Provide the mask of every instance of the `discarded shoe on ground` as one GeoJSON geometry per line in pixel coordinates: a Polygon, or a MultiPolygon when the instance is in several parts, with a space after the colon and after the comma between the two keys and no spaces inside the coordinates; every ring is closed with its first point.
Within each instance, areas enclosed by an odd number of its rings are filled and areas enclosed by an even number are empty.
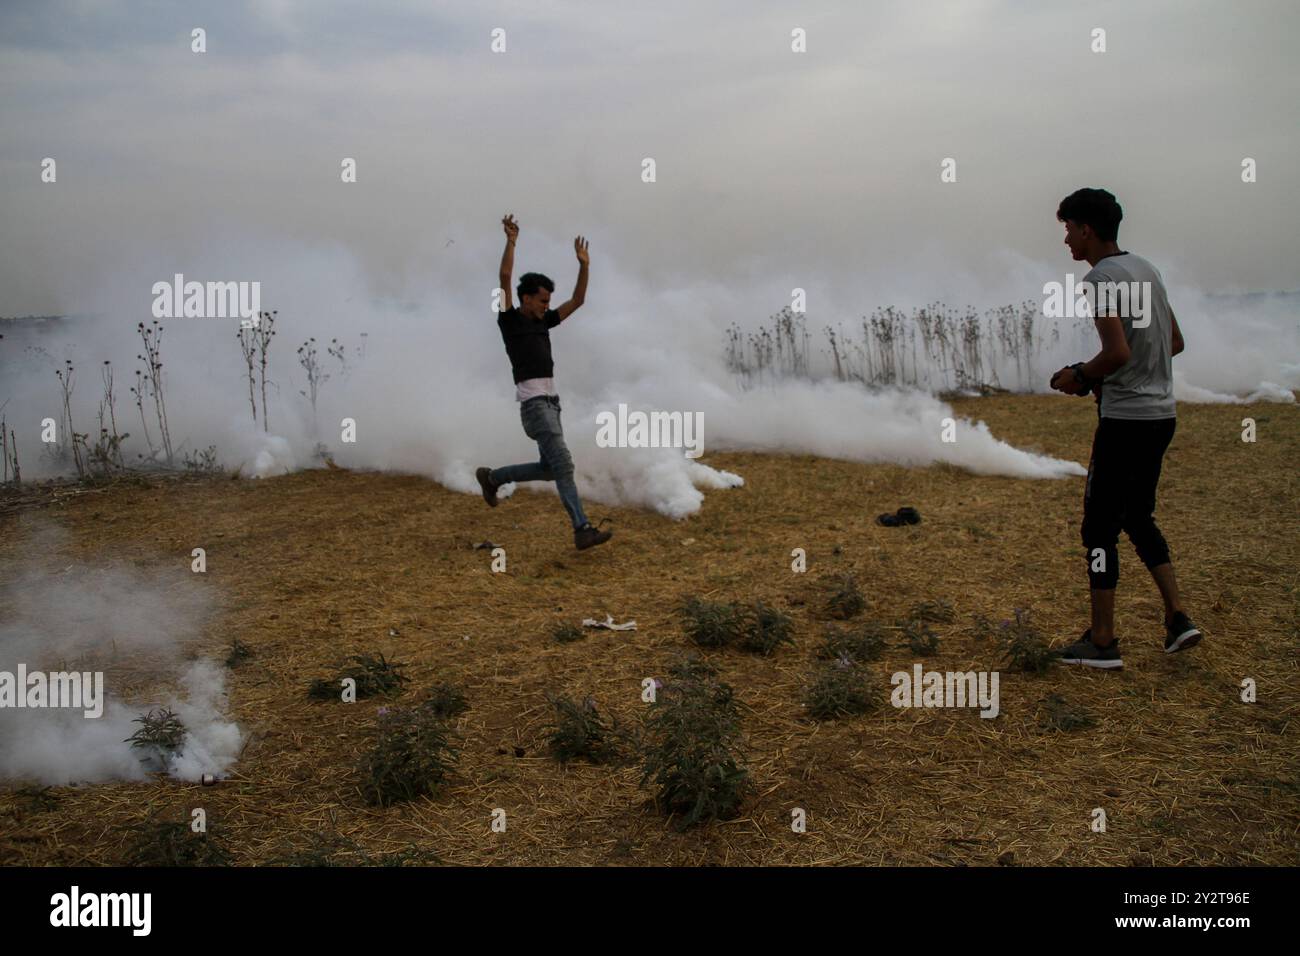
{"type": "Polygon", "coordinates": [[[921,522],[921,517],[916,509],[911,507],[901,507],[893,514],[885,513],[878,516],[877,520],[880,525],[891,527],[905,525],[917,524],[921,522]]]}

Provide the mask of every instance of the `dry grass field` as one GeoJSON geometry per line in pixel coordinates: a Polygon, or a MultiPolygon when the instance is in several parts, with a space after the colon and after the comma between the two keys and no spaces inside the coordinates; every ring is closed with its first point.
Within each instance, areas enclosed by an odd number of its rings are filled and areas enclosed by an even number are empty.
{"type": "MultiPolygon", "coordinates": [[[[1035,481],[780,455],[708,454],[706,463],[744,475],[744,488],[708,493],[701,513],[683,521],[592,503],[591,515],[613,519],[611,544],[578,554],[554,494],[522,490],[496,510],[418,477],[319,469],[267,480],[124,480],[77,494],[67,487],[29,496],[0,514],[0,573],[40,561],[188,569],[191,547],[208,549],[207,586],[220,603],[195,650],[223,661],[234,638],[254,654],[228,673],[229,709],[249,740],[230,776],[211,788],[172,780],[53,788],[40,799],[12,784],[0,789],[0,863],[38,865],[121,864],[136,823],[185,819],[200,805],[237,865],[267,865],[324,846],[337,863],[371,864],[413,847],[448,865],[622,865],[1295,865],[1300,862],[1300,675],[1297,666],[1297,461],[1300,407],[1184,405],[1162,479],[1158,511],[1191,613],[1208,637],[1185,655],[1163,654],[1159,595],[1125,539],[1117,617],[1127,668],[1118,674],[1057,667],[1038,675],[1010,671],[996,640],[972,632],[976,614],[1000,622],[1022,607],[1057,646],[1072,641],[1086,627],[1087,593],[1078,527],[1083,480],[1035,481]],[[688,597],[768,602],[795,620],[795,642],[764,658],[737,650],[700,651],[736,691],[754,790],[739,817],[679,831],[657,810],[636,766],[559,765],[547,752],[548,692],[588,698],[630,726],[642,720],[641,685],[690,649],[677,608],[688,597]],[[463,685],[471,708],[455,720],[462,754],[437,796],[377,809],[359,796],[356,765],[385,699],[349,703],[309,701],[306,686],[357,652],[380,652],[407,665],[406,701],[437,680],[463,685]],[[864,615],[891,625],[918,601],[951,601],[956,620],[938,625],[939,653],[920,659],[896,639],[871,666],[885,702],[867,715],[817,723],[801,707],[826,621],[818,597],[828,580],[854,574],[869,603],[864,615]],[[989,721],[970,710],[890,708],[888,676],[921,661],[928,670],[1001,670],[1001,715],[989,721]],[[593,630],[571,644],[551,640],[553,626],[608,614],[638,622],[635,632],[593,630]],[[24,541],[41,520],[67,531],[64,553],[33,556],[24,541]],[[1065,732],[1047,725],[1045,700],[1053,693],[1095,724],[1065,732]],[[920,509],[922,524],[881,528],[874,517],[904,504],[920,509]],[[508,571],[492,574],[485,539],[507,549],[508,571]],[[1258,442],[1241,442],[1242,417],[1257,419],[1258,442]],[[792,574],[790,552],[807,549],[808,573],[792,574]],[[791,832],[791,808],[807,810],[807,833],[791,832]],[[1258,702],[1240,701],[1243,678],[1257,682],[1258,702]],[[1106,833],[1089,829],[1095,807],[1106,809],[1106,833]],[[490,831],[493,809],[506,810],[507,832],[490,831]]],[[[1087,463],[1094,405],[1057,396],[1000,396],[956,401],[955,407],[1018,446],[1087,463]]]]}

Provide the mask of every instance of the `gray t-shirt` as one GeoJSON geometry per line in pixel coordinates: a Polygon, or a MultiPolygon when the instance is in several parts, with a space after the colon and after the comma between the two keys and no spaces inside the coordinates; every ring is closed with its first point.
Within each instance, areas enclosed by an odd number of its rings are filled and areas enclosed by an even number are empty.
{"type": "Polygon", "coordinates": [[[1132,253],[1123,253],[1102,258],[1083,279],[1084,283],[1096,284],[1096,315],[1120,315],[1131,354],[1127,364],[1104,378],[1101,396],[1100,415],[1105,418],[1147,420],[1175,418],[1176,414],[1172,383],[1172,313],[1161,275],[1150,262],[1132,253]],[[1106,283],[1124,283],[1123,291],[1106,283]],[[1126,306],[1124,291],[1129,293],[1126,306]]]}

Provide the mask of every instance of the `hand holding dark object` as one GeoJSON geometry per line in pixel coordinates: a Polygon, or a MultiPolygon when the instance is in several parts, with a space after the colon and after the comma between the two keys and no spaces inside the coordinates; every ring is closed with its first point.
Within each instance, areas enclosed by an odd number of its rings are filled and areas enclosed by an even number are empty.
{"type": "Polygon", "coordinates": [[[1083,374],[1083,362],[1063,368],[1054,375],[1050,383],[1051,387],[1066,394],[1078,396],[1086,396],[1094,393],[1100,395],[1101,382],[1087,379],[1083,374]]]}
{"type": "Polygon", "coordinates": [[[1072,366],[1066,366],[1054,374],[1050,382],[1050,388],[1067,394],[1078,395],[1083,386],[1079,381],[1072,366]]]}

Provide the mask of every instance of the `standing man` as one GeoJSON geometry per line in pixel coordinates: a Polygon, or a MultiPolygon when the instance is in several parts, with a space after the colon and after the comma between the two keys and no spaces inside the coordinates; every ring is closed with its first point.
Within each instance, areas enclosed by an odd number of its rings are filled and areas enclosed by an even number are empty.
{"type": "Polygon", "coordinates": [[[1076,261],[1086,261],[1093,267],[1082,282],[1091,295],[1102,350],[1089,361],[1060,369],[1051,380],[1051,388],[1072,395],[1098,394],[1099,416],[1085,490],[1082,529],[1091,593],[1091,625],[1082,638],[1062,651],[1061,662],[1105,669],[1123,669],[1114,626],[1114,600],[1119,571],[1117,546],[1119,531],[1125,530],[1161,593],[1165,609],[1165,651],[1170,654],[1194,646],[1203,636],[1183,611],[1167,544],[1154,520],[1156,491],[1164,454],[1175,432],[1175,404],[1172,387],[1172,357],[1183,351],[1185,344],[1158,271],[1147,260],[1118,248],[1117,237],[1122,211],[1113,194],[1103,189],[1084,188],[1063,199],[1056,216],[1066,226],[1065,241],[1076,261]]]}
{"type": "Polygon", "coordinates": [[[501,485],[511,482],[554,481],[574,529],[575,545],[580,551],[608,541],[613,532],[596,530],[584,515],[574,478],[574,466],[561,431],[561,406],[554,382],[549,330],[559,325],[584,303],[588,279],[589,258],[587,241],[580,236],[573,243],[580,268],[573,296],[557,309],[548,309],[555,283],[540,273],[525,273],[518,282],[519,307],[512,306],[510,289],[514,250],[520,227],[509,214],[502,221],[507,238],[499,275],[504,304],[497,321],[512,368],[524,433],[538,444],[540,460],[534,463],[510,465],[497,469],[479,467],[476,473],[485,501],[494,508],[499,503],[495,493],[501,485]]]}

